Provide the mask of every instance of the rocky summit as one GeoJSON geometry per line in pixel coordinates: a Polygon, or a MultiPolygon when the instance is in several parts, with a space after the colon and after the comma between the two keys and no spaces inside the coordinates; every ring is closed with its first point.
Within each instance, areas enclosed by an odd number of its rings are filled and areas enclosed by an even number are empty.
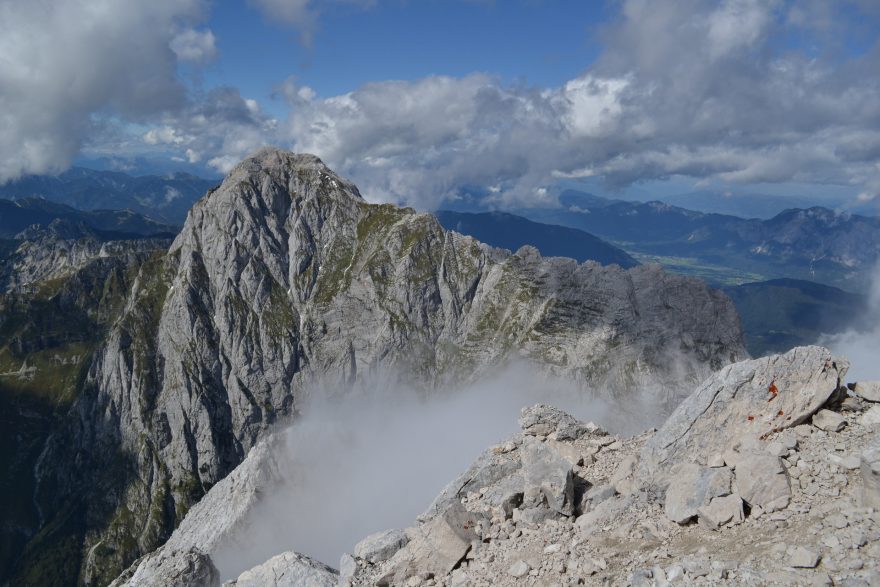
{"type": "MultiPolygon", "coordinates": [[[[707,378],[661,427],[632,437],[614,437],[593,423],[580,421],[553,407],[539,404],[522,409],[519,433],[487,450],[458,478],[450,482],[412,526],[368,535],[340,560],[338,571],[294,552],[283,552],[223,585],[318,585],[538,586],[569,585],[880,585],[880,424],[870,416],[880,406],[848,391],[843,384],[849,363],[820,347],[801,347],[783,355],[736,363],[707,378]],[[828,420],[843,424],[827,427],[828,420]]],[[[244,504],[259,498],[261,483],[272,483],[269,443],[260,443],[240,467],[204,497],[165,546],[131,567],[114,585],[220,585],[210,554],[219,539],[234,537],[244,504]],[[225,512],[231,497],[233,514],[225,512]]],[[[876,383],[859,381],[858,388],[871,388],[876,383]]]]}
{"type": "MultiPolygon", "coordinates": [[[[339,396],[383,382],[396,382],[428,394],[467,383],[512,361],[521,361],[606,397],[626,397],[633,389],[651,398],[650,409],[663,413],[678,403],[694,385],[718,369],[746,357],[739,320],[730,299],[696,279],[671,275],[652,265],[629,269],[561,258],[543,258],[530,246],[511,253],[442,228],[433,216],[398,207],[365,203],[354,185],[331,171],[316,157],[265,148],[244,161],[192,208],[182,229],[166,253],[139,268],[120,309],[77,384],[76,400],[39,457],[36,496],[43,530],[27,545],[25,563],[29,569],[58,569],[88,585],[106,585],[135,560],[157,548],[198,511],[196,503],[256,453],[274,425],[295,415],[309,396],[339,396]]],[[[194,550],[174,557],[181,571],[211,577],[194,550]]],[[[558,515],[572,515],[574,502],[558,502],[558,515]]],[[[541,444],[531,458],[539,462],[546,447],[541,444]]]]}

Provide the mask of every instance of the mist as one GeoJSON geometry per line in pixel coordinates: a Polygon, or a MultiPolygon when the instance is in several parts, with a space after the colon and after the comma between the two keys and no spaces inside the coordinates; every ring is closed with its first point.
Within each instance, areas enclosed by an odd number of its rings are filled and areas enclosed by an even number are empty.
{"type": "Polygon", "coordinates": [[[482,451],[518,431],[517,417],[523,406],[541,402],[558,406],[582,420],[591,420],[617,433],[635,433],[658,423],[664,413],[648,394],[628,394],[627,413],[569,383],[536,375],[525,367],[515,367],[480,383],[454,392],[436,392],[427,397],[412,390],[387,388],[333,402],[312,401],[298,421],[283,431],[280,454],[275,455],[283,479],[270,489],[234,535],[210,554],[225,581],[287,549],[306,554],[336,568],[343,552],[351,552],[358,541],[375,531],[410,526],[447,484],[458,477],[482,451]]]}
{"type": "Polygon", "coordinates": [[[858,322],[860,326],[835,335],[823,335],[817,343],[830,349],[836,354],[847,357],[852,363],[846,379],[850,382],[862,380],[880,380],[880,362],[877,357],[880,352],[880,263],[873,272],[867,310],[862,318],[858,322]]]}

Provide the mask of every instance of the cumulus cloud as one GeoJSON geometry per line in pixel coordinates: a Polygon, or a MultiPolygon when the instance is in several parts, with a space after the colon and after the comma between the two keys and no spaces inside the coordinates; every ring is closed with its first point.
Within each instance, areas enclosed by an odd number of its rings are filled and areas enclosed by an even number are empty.
{"type": "Polygon", "coordinates": [[[604,50],[599,59],[582,75],[557,88],[543,89],[505,85],[491,76],[476,74],[460,78],[432,77],[410,82],[374,82],[345,95],[319,98],[310,89],[287,85],[286,94],[291,108],[283,136],[298,150],[314,152],[358,182],[369,197],[431,208],[456,197],[461,188],[501,188],[489,198],[499,205],[546,205],[549,199],[540,190],[555,178],[602,177],[611,187],[677,176],[734,183],[795,182],[847,185],[869,198],[880,192],[880,170],[875,162],[880,143],[880,91],[874,73],[880,66],[880,50],[875,32],[871,49],[859,55],[823,54],[822,41],[814,35],[821,19],[840,19],[845,10],[827,11],[824,3],[790,5],[777,1],[750,0],[662,2],[623,1],[619,17],[603,30],[604,50]],[[780,42],[780,38],[801,33],[815,41],[810,52],[780,42]]]}
{"type": "Polygon", "coordinates": [[[242,97],[236,88],[220,87],[198,96],[179,109],[162,115],[160,124],[143,133],[142,140],[148,145],[181,153],[181,158],[191,163],[196,163],[207,157],[207,165],[225,173],[249,153],[269,142],[276,134],[277,121],[263,114],[256,100],[242,97]]]}
{"type": "MultiPolygon", "coordinates": [[[[182,161],[201,162],[224,172],[255,147],[270,143],[314,153],[358,183],[366,197],[429,209],[474,192],[496,207],[555,205],[552,184],[560,179],[599,178],[612,188],[673,177],[732,184],[795,182],[848,187],[864,201],[876,200],[880,190],[880,89],[875,76],[880,67],[880,13],[870,1],[844,0],[845,6],[817,0],[793,3],[780,0],[622,0],[618,13],[598,34],[601,56],[580,75],[554,88],[509,84],[483,72],[460,77],[433,76],[411,81],[377,81],[338,96],[322,96],[311,88],[287,81],[280,88],[290,113],[280,121],[264,113],[258,102],[229,87],[188,95],[174,74],[179,62],[203,63],[217,55],[212,32],[195,28],[203,7],[200,0],[164,0],[117,9],[109,0],[45,0],[29,3],[0,0],[0,116],[7,131],[0,139],[0,181],[25,172],[46,172],[66,167],[86,136],[95,151],[167,150],[182,161]],[[119,130],[133,122],[148,127],[135,138],[119,130]],[[857,40],[843,48],[841,38],[857,40]]],[[[299,29],[306,38],[317,30],[321,13],[347,5],[361,9],[373,3],[366,0],[249,0],[272,21],[299,29]]]]}
{"type": "Polygon", "coordinates": [[[196,63],[205,63],[215,58],[217,53],[214,34],[209,30],[200,31],[190,28],[180,31],[171,41],[170,46],[180,61],[188,61],[196,63]]]}
{"type": "Polygon", "coordinates": [[[133,120],[141,120],[153,113],[176,107],[185,101],[185,91],[176,77],[177,49],[191,59],[197,55],[193,45],[201,45],[203,56],[211,44],[203,33],[187,33],[188,27],[203,15],[203,0],[153,0],[149,2],[117,2],[109,0],[37,0],[26,2],[2,0],[0,4],[0,128],[0,181],[28,173],[59,171],[70,164],[86,136],[100,132],[94,117],[98,113],[133,120]]]}

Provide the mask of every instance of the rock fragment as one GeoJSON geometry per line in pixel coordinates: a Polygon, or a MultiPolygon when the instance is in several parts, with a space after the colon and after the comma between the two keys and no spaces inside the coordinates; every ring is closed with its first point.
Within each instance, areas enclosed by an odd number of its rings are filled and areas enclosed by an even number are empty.
{"type": "Polygon", "coordinates": [[[528,563],[522,560],[519,560],[508,568],[508,574],[516,578],[521,578],[528,574],[530,570],[530,567],[528,563]]]}
{"type": "Polygon", "coordinates": [[[744,522],[743,502],[739,495],[734,494],[726,496],[716,497],[711,500],[709,504],[698,509],[699,521],[712,529],[716,529],[724,525],[734,525],[744,522]]]}
{"type": "Polygon", "coordinates": [[[869,410],[863,413],[859,419],[859,423],[866,428],[870,428],[880,426],[880,406],[872,406],[869,410]]]}
{"type": "Polygon", "coordinates": [[[262,587],[268,585],[275,587],[297,587],[305,585],[312,587],[335,587],[339,581],[339,576],[333,569],[304,555],[292,551],[288,551],[273,557],[264,563],[244,572],[235,580],[224,584],[224,587],[262,587]]]}
{"type": "Polygon", "coordinates": [[[354,548],[354,555],[373,564],[387,560],[392,557],[395,553],[406,545],[409,540],[404,530],[394,529],[373,534],[360,541],[354,548]]]}
{"type": "Polygon", "coordinates": [[[880,381],[860,381],[855,384],[852,391],[857,395],[863,399],[872,402],[880,402],[880,381]]]}
{"type": "Polygon", "coordinates": [[[574,479],[571,464],[564,458],[543,444],[537,441],[525,442],[521,450],[522,467],[526,485],[526,492],[530,488],[539,488],[544,495],[550,508],[563,515],[570,516],[574,514],[574,479]]]}
{"type": "Polygon", "coordinates": [[[789,477],[781,459],[769,454],[756,452],[745,454],[737,466],[735,485],[738,493],[746,503],[753,507],[760,506],[764,512],[773,512],[787,507],[791,498],[791,487],[789,477]]]}
{"type": "Polygon", "coordinates": [[[829,432],[839,432],[846,425],[846,421],[844,417],[837,413],[829,410],[823,409],[814,414],[812,420],[814,426],[822,430],[829,432]]]}
{"type": "Polygon", "coordinates": [[[788,562],[791,567],[800,568],[815,568],[817,565],[820,557],[816,551],[800,546],[796,546],[791,549],[789,555],[788,562]]]}
{"type": "Polygon", "coordinates": [[[664,510],[667,517],[680,524],[686,523],[695,517],[698,513],[699,508],[709,504],[712,498],[731,494],[731,471],[726,468],[705,468],[693,463],[688,463],[678,467],[666,492],[664,510]]]}

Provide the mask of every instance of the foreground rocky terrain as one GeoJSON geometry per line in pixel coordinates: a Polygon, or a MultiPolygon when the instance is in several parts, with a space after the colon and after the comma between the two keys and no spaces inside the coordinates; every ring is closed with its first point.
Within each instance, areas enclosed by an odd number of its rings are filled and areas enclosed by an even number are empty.
{"type": "MultiPolygon", "coordinates": [[[[848,363],[821,347],[799,347],[786,354],[732,364],[710,377],[679,407],[659,430],[621,439],[545,404],[522,409],[521,432],[484,452],[465,473],[450,483],[411,527],[368,536],[340,559],[339,571],[279,546],[279,554],[224,585],[458,585],[843,585],[878,585],[880,576],[880,382],[861,382],[843,387],[848,363]]],[[[210,554],[221,541],[235,541],[239,521],[273,479],[271,441],[259,444],[238,469],[209,492],[164,547],[132,566],[114,585],[220,585],[210,554]]]]}
{"type": "MultiPolygon", "coordinates": [[[[521,361],[608,397],[626,398],[629,390],[644,392],[650,410],[661,412],[679,403],[687,389],[717,369],[746,356],[738,318],[730,299],[697,280],[671,275],[652,265],[630,269],[541,256],[531,247],[509,252],[443,229],[433,216],[391,206],[366,204],[353,184],[334,174],[316,157],[266,149],[239,164],[222,183],[194,206],[171,248],[142,265],[122,293],[123,303],[78,374],[71,406],[34,466],[41,529],[28,543],[13,580],[27,584],[107,584],[134,560],[164,543],[194,504],[236,468],[279,422],[294,417],[310,396],[339,396],[394,381],[425,394],[466,384],[511,361],[521,361]]],[[[45,250],[51,260],[63,253],[45,250]]]]}

